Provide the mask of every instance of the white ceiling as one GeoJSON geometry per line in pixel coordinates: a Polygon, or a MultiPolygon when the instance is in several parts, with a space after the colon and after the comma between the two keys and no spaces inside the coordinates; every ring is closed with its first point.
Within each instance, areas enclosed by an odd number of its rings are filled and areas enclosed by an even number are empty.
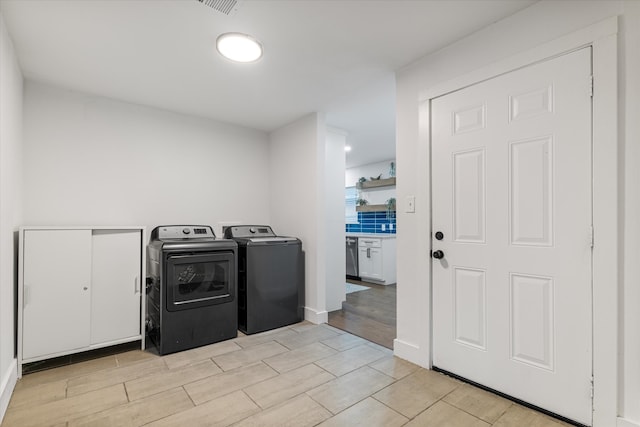
{"type": "Polygon", "coordinates": [[[395,88],[394,71],[465,36],[532,4],[532,0],[243,0],[235,16],[228,16],[195,0],[0,0],[0,8],[17,50],[19,61],[26,78],[49,83],[80,91],[188,114],[207,117],[265,131],[271,131],[314,111],[326,112],[328,124],[348,132],[353,151],[347,155],[347,167],[395,158],[395,88]],[[231,31],[249,33],[261,41],[266,49],[263,58],[254,64],[235,64],[216,55],[214,44],[218,34],[231,31]]]}

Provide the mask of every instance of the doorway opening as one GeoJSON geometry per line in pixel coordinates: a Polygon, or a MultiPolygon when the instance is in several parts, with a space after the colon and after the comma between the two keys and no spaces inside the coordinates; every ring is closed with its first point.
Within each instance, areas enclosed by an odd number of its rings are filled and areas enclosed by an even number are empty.
{"type": "Polygon", "coordinates": [[[353,279],[347,279],[347,289],[346,300],[342,305],[342,309],[330,312],[328,316],[328,324],[390,349],[393,349],[393,342],[396,337],[396,284],[388,285],[381,285],[353,279]]]}
{"type": "Polygon", "coordinates": [[[346,276],[343,301],[340,309],[329,312],[328,324],[354,334],[391,349],[396,335],[396,220],[395,158],[378,162],[350,167],[345,170],[345,248],[346,276]]]}

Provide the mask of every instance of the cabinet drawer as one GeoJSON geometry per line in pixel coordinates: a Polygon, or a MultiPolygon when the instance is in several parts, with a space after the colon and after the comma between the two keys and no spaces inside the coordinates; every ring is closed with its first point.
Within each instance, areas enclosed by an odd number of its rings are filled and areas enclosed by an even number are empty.
{"type": "Polygon", "coordinates": [[[358,242],[359,247],[371,247],[380,248],[381,246],[381,239],[371,238],[360,238],[359,237],[358,242]]]}

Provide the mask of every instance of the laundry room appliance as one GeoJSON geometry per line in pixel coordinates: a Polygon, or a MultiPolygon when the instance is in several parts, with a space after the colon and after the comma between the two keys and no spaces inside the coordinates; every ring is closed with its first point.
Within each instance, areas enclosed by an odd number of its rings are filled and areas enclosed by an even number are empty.
{"type": "Polygon", "coordinates": [[[161,226],[153,229],[148,247],[147,309],[146,326],[148,337],[160,355],[172,353],[237,337],[237,245],[234,240],[216,239],[212,227],[197,225],[182,225],[180,226],[161,226]]]}
{"type": "Polygon", "coordinates": [[[225,237],[236,240],[238,247],[238,329],[247,335],[273,329],[302,321],[304,317],[305,292],[304,285],[304,255],[301,242],[298,238],[292,237],[277,236],[270,226],[246,225],[230,226],[225,231],[225,237]]]}

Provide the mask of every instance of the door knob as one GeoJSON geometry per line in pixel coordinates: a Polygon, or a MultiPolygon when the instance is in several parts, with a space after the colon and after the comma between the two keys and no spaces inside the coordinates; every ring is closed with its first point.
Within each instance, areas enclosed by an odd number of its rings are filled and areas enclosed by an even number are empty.
{"type": "Polygon", "coordinates": [[[437,251],[433,251],[432,256],[432,257],[436,259],[440,259],[444,258],[444,252],[440,250],[435,250],[437,251]]]}

